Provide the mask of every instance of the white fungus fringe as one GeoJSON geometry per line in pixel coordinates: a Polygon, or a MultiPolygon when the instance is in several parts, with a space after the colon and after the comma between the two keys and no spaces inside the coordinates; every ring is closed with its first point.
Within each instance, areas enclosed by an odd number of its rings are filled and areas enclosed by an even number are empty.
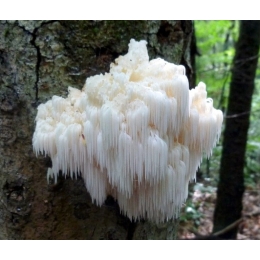
{"type": "Polygon", "coordinates": [[[39,106],[36,121],[36,127],[33,137],[33,146],[36,156],[40,153],[51,157],[53,165],[48,171],[47,177],[54,177],[56,181],[60,170],[66,175],[74,176],[81,174],[92,199],[101,206],[109,193],[117,199],[122,212],[132,219],[136,220],[145,217],[158,223],[178,216],[181,207],[187,198],[189,181],[195,179],[195,174],[200,164],[204,152],[209,157],[220,136],[223,117],[222,111],[214,109],[212,100],[207,98],[206,86],[202,82],[194,89],[190,90],[184,67],[175,65],[160,59],[149,60],[145,41],[130,40],[129,51],[125,56],[120,56],[111,66],[110,73],[103,74],[88,78],[82,91],[69,87],[69,94],[67,98],[55,96],[49,101],[39,106]]]}

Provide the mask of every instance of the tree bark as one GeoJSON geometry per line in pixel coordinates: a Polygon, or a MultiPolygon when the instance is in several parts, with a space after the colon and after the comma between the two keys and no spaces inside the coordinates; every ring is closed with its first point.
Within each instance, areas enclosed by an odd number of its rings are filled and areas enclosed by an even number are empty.
{"type": "MultiPolygon", "coordinates": [[[[225,131],[224,132],[223,148],[220,172],[220,177],[217,194],[217,202],[214,215],[214,233],[224,228],[241,218],[242,204],[242,198],[244,190],[244,180],[243,175],[244,165],[244,161],[249,124],[252,96],[254,88],[254,82],[258,58],[260,39],[260,21],[241,21],[240,26],[239,38],[237,43],[235,56],[233,62],[232,77],[230,87],[230,91],[227,111],[225,131]]],[[[220,237],[227,239],[236,239],[237,226],[220,237]]]]}
{"type": "Polygon", "coordinates": [[[127,52],[129,42],[131,38],[138,40],[144,39],[148,42],[148,46],[150,58],[161,57],[171,62],[178,64],[183,61],[189,66],[189,47],[192,28],[192,21],[1,21],[0,26],[0,164],[0,239],[173,239],[176,233],[176,222],[172,221],[159,225],[145,221],[133,223],[126,217],[121,214],[117,204],[110,196],[100,208],[91,203],[91,199],[85,187],[82,179],[73,180],[60,178],[57,184],[47,184],[46,172],[51,163],[50,159],[42,156],[36,158],[32,148],[32,137],[34,130],[34,122],[38,105],[47,101],[54,95],[66,97],[68,86],[82,88],[87,77],[108,71],[110,63],[118,56],[127,52]]]}

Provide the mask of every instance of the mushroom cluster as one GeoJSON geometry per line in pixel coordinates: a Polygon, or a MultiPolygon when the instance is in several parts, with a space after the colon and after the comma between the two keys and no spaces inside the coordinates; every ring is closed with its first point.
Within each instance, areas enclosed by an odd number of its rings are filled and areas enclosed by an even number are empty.
{"type": "Polygon", "coordinates": [[[36,127],[33,137],[33,146],[36,156],[40,153],[50,156],[53,167],[48,169],[48,177],[54,177],[56,181],[60,171],[65,175],[76,176],[81,175],[85,182],[86,187],[92,198],[100,207],[108,195],[112,195],[117,201],[123,214],[134,220],[144,218],[157,222],[162,222],[178,216],[181,207],[187,198],[189,181],[195,179],[196,171],[200,164],[204,153],[209,157],[221,133],[223,115],[221,111],[214,109],[212,99],[208,99],[205,84],[200,82],[195,89],[189,90],[189,84],[183,66],[170,63],[160,58],[149,61],[145,40],[138,42],[132,39],[129,44],[129,50],[127,54],[116,59],[110,68],[110,72],[87,78],[84,88],[80,90],[68,87],[69,94],[67,98],[55,96],[44,104],[39,105],[36,120],[36,127]]]}

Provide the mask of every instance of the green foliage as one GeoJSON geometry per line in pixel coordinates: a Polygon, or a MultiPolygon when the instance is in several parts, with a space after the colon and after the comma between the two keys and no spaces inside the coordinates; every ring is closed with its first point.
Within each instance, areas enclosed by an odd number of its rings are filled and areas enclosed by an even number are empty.
{"type": "MultiPolygon", "coordinates": [[[[235,42],[238,36],[238,22],[234,21],[195,21],[195,29],[197,45],[200,55],[196,57],[196,73],[197,83],[202,80],[207,86],[208,97],[214,98],[214,107],[219,108],[224,112],[227,105],[227,101],[229,92],[230,77],[231,75],[230,71],[235,50],[235,42]]],[[[217,184],[222,148],[221,144],[219,144],[213,151],[213,155],[208,162],[204,157],[201,167],[202,177],[207,178],[211,178],[217,184]]]]}
{"type": "MultiPolygon", "coordinates": [[[[207,86],[208,97],[214,98],[214,107],[221,109],[225,113],[228,98],[232,63],[235,52],[235,43],[238,37],[239,21],[195,21],[195,30],[197,43],[197,47],[201,55],[196,57],[196,75],[197,83],[203,81],[207,86]]],[[[195,196],[192,190],[180,218],[181,222],[193,222],[196,229],[200,224],[202,213],[201,207],[205,204],[205,195],[211,194],[215,192],[219,176],[219,172],[222,149],[222,140],[213,150],[213,154],[210,159],[204,158],[199,171],[197,183],[193,185],[193,189],[203,195],[200,198],[195,196]],[[203,185],[204,182],[208,185],[203,185]]],[[[256,183],[260,181],[260,103],[260,65],[259,63],[256,75],[255,84],[255,92],[253,96],[250,118],[250,128],[248,134],[244,173],[246,187],[250,187],[255,188],[256,183]]]]}
{"type": "Polygon", "coordinates": [[[196,58],[196,64],[197,82],[202,81],[206,83],[208,92],[208,96],[215,100],[214,106],[222,108],[226,106],[228,94],[228,87],[230,79],[230,70],[234,53],[234,45],[238,35],[238,23],[235,21],[195,21],[195,29],[197,44],[201,56],[196,58]]]}
{"type": "Polygon", "coordinates": [[[206,207],[207,201],[206,202],[206,198],[211,196],[216,190],[216,188],[210,185],[205,185],[201,183],[196,183],[193,188],[193,192],[197,191],[197,195],[193,195],[196,193],[191,192],[189,198],[186,203],[184,211],[181,215],[180,220],[182,222],[193,222],[196,228],[200,225],[203,212],[203,207],[206,207]]]}
{"type": "Polygon", "coordinates": [[[197,202],[195,202],[190,199],[188,200],[187,201],[185,207],[185,212],[182,213],[180,217],[180,221],[182,222],[186,222],[193,221],[195,225],[195,227],[198,227],[200,224],[200,220],[202,216],[202,214],[199,210],[199,203],[197,202]]]}
{"type": "Polygon", "coordinates": [[[220,140],[220,143],[213,149],[212,156],[208,159],[205,157],[203,158],[200,169],[202,176],[201,176],[203,180],[210,180],[211,184],[216,186],[218,182],[219,178],[219,170],[221,157],[222,151],[222,145],[220,140]]]}
{"type": "MultiPolygon", "coordinates": [[[[201,81],[205,82],[207,86],[208,96],[214,99],[214,106],[221,109],[225,113],[229,91],[232,61],[235,53],[235,43],[237,39],[239,31],[239,21],[195,21],[195,30],[198,49],[201,55],[196,57],[196,63],[197,83],[201,81]]],[[[252,186],[256,181],[260,179],[260,119],[259,115],[260,111],[260,66],[258,65],[255,82],[256,84],[255,91],[252,102],[252,111],[250,117],[250,127],[248,135],[247,149],[246,151],[245,182],[246,186],[252,186]]],[[[205,178],[212,178],[210,179],[217,182],[222,148],[220,143],[213,151],[213,155],[208,163],[207,158],[204,158],[201,166],[201,172],[203,172],[205,178]]]]}

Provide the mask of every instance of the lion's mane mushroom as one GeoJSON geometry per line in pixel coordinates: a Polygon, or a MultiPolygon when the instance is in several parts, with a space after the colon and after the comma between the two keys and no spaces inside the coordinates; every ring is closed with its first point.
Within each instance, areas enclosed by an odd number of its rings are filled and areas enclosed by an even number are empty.
{"type": "Polygon", "coordinates": [[[69,93],[67,98],[55,96],[44,104],[39,105],[36,120],[36,127],[33,137],[33,146],[36,156],[40,153],[50,156],[52,160],[52,168],[48,170],[48,178],[53,175],[56,180],[60,170],[65,175],[81,175],[92,198],[100,206],[109,194],[116,198],[122,212],[130,218],[135,220],[144,217],[157,222],[161,222],[178,216],[181,207],[187,197],[189,181],[195,179],[195,173],[200,164],[204,152],[209,157],[220,136],[223,116],[222,111],[214,109],[212,99],[207,99],[206,85],[202,82],[194,89],[190,90],[184,67],[180,65],[175,65],[162,59],[149,60],[145,41],[137,42],[131,39],[128,53],[116,59],[115,63],[111,64],[110,72],[87,78],[83,91],[69,87],[69,93]]]}

